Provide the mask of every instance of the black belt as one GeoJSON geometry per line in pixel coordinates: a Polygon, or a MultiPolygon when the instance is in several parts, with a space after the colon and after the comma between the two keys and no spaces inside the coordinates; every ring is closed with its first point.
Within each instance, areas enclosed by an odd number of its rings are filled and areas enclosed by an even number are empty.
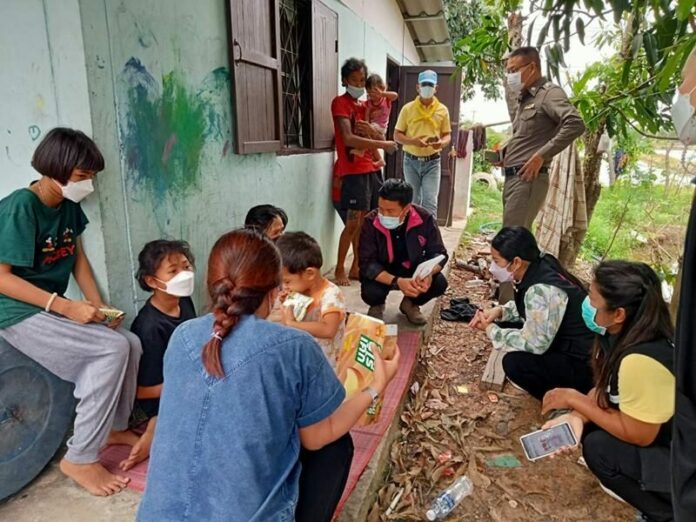
{"type": "Polygon", "coordinates": [[[407,152],[404,152],[405,156],[411,159],[424,162],[433,160],[438,159],[440,159],[440,153],[436,153],[432,155],[428,156],[417,156],[407,152]]]}
{"type": "MultiPolygon", "coordinates": [[[[505,176],[505,177],[517,175],[520,170],[521,170],[522,166],[514,166],[512,167],[503,167],[503,172],[505,176]]],[[[548,173],[548,167],[544,166],[540,168],[539,173],[548,173]]]]}

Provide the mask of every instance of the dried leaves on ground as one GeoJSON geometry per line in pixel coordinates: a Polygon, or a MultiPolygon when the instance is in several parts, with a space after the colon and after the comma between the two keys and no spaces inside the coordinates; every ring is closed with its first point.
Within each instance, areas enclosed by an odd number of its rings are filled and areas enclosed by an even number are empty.
{"type": "MultiPolygon", "coordinates": [[[[519,441],[520,436],[540,427],[543,422],[537,401],[508,385],[499,393],[481,392],[478,385],[492,347],[485,334],[471,329],[464,323],[442,321],[437,318],[429,343],[421,351],[415,376],[401,418],[401,435],[391,447],[391,466],[368,517],[369,522],[393,520],[422,520],[433,499],[460,475],[467,474],[474,483],[474,493],[457,507],[447,520],[470,520],[503,522],[526,521],[624,521],[633,519],[633,510],[606,495],[590,472],[578,462],[579,454],[530,462],[524,456],[519,441]]],[[[484,270],[489,260],[489,248],[483,237],[469,237],[466,245],[457,252],[457,261],[450,273],[450,289],[440,305],[447,307],[452,297],[467,297],[483,308],[491,306],[492,288],[484,270]]]]}

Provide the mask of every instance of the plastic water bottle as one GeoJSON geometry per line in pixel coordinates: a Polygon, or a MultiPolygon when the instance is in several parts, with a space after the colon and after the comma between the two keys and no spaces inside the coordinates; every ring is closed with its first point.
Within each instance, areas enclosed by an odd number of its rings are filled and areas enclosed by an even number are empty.
{"type": "Polygon", "coordinates": [[[434,521],[445,517],[452,512],[461,501],[472,493],[473,489],[473,482],[466,476],[462,476],[436,498],[431,507],[426,513],[426,518],[430,521],[434,521]]]}

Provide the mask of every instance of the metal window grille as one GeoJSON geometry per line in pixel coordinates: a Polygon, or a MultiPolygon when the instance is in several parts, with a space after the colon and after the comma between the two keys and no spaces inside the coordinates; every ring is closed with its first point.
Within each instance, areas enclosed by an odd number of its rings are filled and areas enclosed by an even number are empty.
{"type": "Polygon", "coordinates": [[[307,0],[280,0],[280,16],[282,79],[284,114],[284,135],[286,148],[310,148],[311,92],[311,3],[307,0]]]}

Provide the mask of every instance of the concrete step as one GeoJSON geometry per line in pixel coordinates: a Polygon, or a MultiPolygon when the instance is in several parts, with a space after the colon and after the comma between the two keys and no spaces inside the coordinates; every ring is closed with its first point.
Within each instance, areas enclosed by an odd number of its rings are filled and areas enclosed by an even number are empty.
{"type": "MultiPolygon", "coordinates": [[[[390,426],[360,479],[347,501],[338,517],[336,522],[359,522],[365,520],[375,499],[376,492],[381,488],[389,461],[390,449],[392,444],[398,437],[400,433],[400,416],[407,398],[409,386],[401,400],[390,426]]],[[[397,323],[400,329],[409,330],[418,330],[422,332],[420,346],[427,344],[435,319],[439,313],[439,300],[434,300],[422,307],[422,311],[428,320],[427,324],[420,327],[413,325],[397,310],[403,295],[399,292],[391,292],[388,299],[384,317],[385,322],[389,324],[397,323]]],[[[464,229],[464,222],[458,222],[452,227],[440,227],[442,238],[451,259],[458,246],[464,229]]],[[[358,282],[353,281],[350,287],[343,287],[349,311],[366,313],[368,307],[362,301],[360,297],[360,286],[358,282]]],[[[449,263],[442,272],[447,276],[450,269],[449,263]]],[[[333,275],[333,269],[328,275],[333,275]]]]}

